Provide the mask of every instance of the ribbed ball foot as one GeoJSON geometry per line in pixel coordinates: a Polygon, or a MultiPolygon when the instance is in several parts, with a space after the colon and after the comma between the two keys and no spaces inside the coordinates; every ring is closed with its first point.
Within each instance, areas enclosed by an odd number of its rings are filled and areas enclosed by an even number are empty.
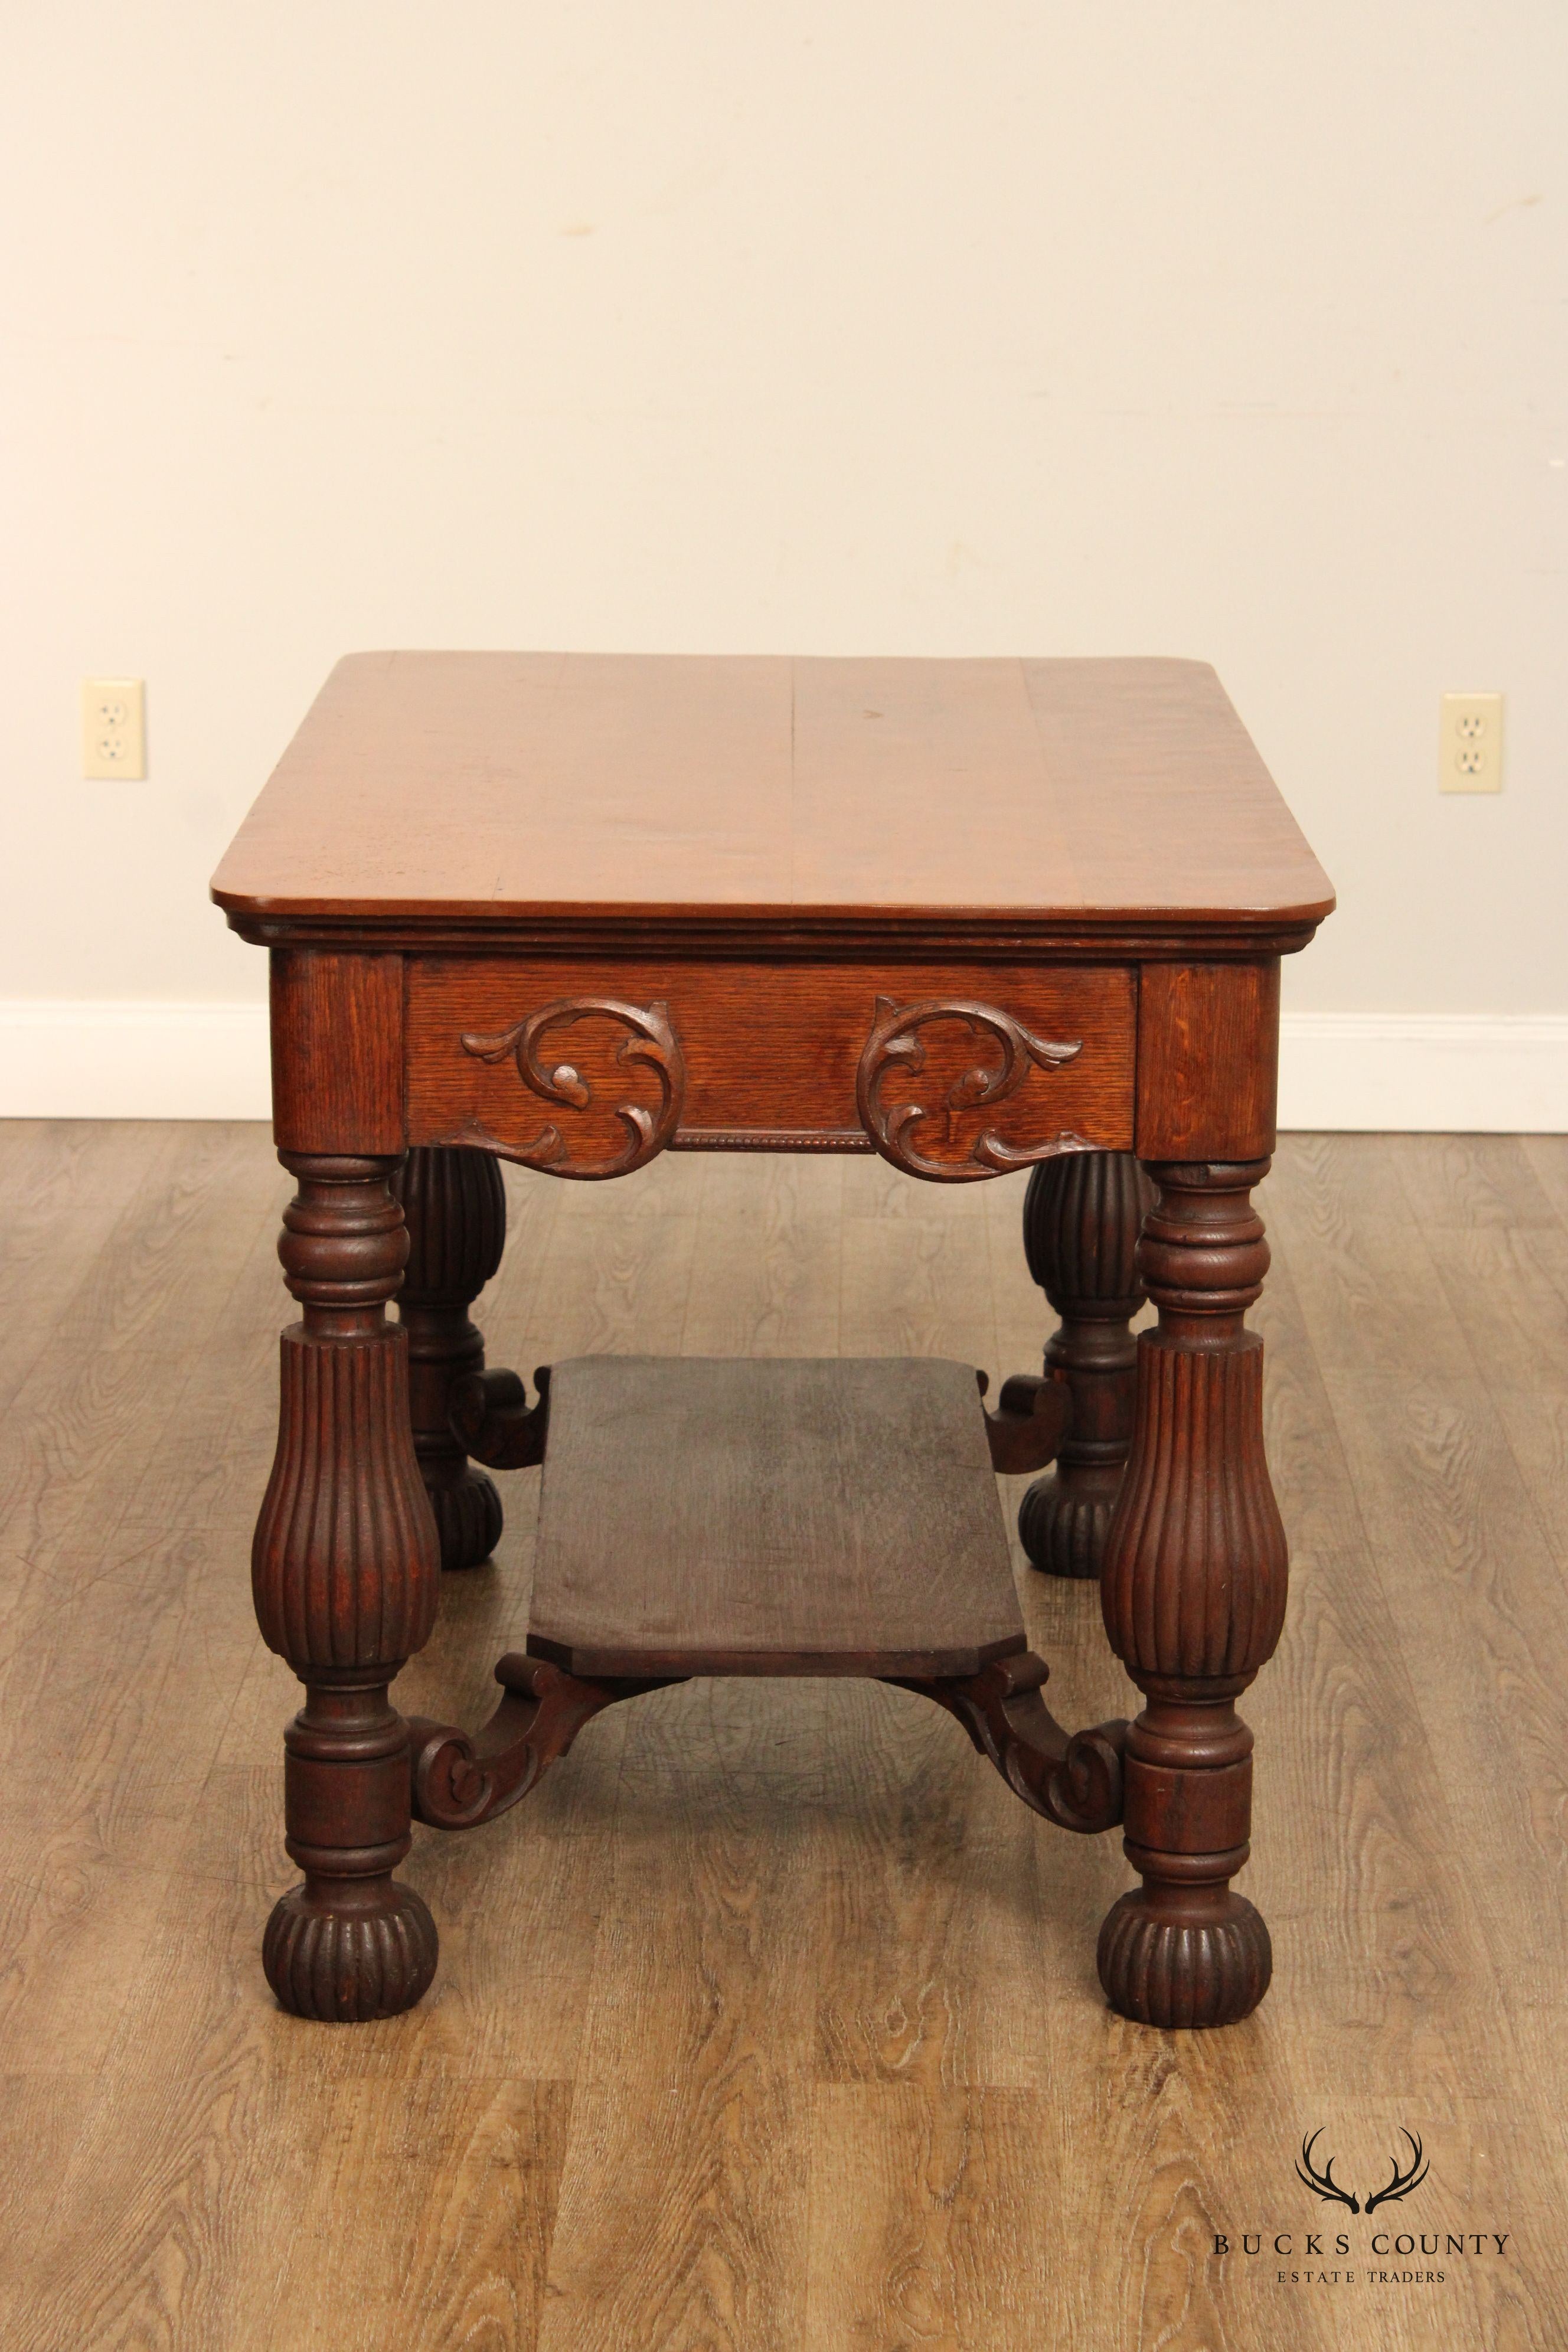
{"type": "Polygon", "coordinates": [[[1100,1575],[1115,1496],[1066,1492],[1057,1473],[1048,1473],[1027,1489],[1018,1511],[1018,1533],[1030,1564],[1043,1573],[1071,1579],[1092,1580],[1100,1575]]]}
{"type": "Polygon", "coordinates": [[[1272,1969],[1271,1941],[1261,1916],[1245,1897],[1229,1892],[1222,1907],[1207,1917],[1184,1920],[1152,1906],[1145,1889],[1127,1892],[1112,1907],[1101,1927],[1097,1956],[1100,1979],[1110,2008],[1134,2021],[1163,2028],[1194,2029],[1235,2023],[1251,2013],[1268,1990],[1272,1969]]]}
{"type": "Polygon", "coordinates": [[[442,1570],[467,1570],[489,1560],[502,1532],[503,1516],[500,1495],[489,1475],[469,1466],[454,1482],[427,1488],[439,1538],[442,1570]]]}
{"type": "Polygon", "coordinates": [[[394,2016],[416,2005],[433,1979],[437,1958],[437,1933],[427,1906],[413,1889],[396,1881],[383,1881],[375,1890],[380,1898],[361,1907],[329,1909],[311,1898],[304,1884],[289,1891],[274,1906],[264,1937],[263,1963],[266,1977],[281,2007],[292,2014],[322,2021],[358,2022],[394,2016]]]}

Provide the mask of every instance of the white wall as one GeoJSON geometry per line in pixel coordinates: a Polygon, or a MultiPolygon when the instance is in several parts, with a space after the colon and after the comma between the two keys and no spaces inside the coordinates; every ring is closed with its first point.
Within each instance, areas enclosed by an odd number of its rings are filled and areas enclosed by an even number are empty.
{"type": "Polygon", "coordinates": [[[235,1003],[261,995],[262,957],[227,937],[204,890],[218,852],[332,659],[344,648],[394,644],[948,653],[1146,650],[1213,658],[1342,893],[1342,910],[1287,980],[1298,1015],[1568,1014],[1564,512],[1568,503],[1568,13],[1560,1],[980,0],[284,0],[122,5],[0,0],[5,443],[0,999],[235,1003]],[[142,786],[78,781],[77,686],[95,671],[146,676],[153,774],[142,786]],[[1508,694],[1508,784],[1496,802],[1436,793],[1436,697],[1469,686],[1508,694]]]}

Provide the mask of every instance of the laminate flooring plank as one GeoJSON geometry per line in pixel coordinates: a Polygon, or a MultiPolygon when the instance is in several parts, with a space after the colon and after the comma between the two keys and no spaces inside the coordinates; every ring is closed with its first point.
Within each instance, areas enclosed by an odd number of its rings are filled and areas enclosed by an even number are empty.
{"type": "Polygon", "coordinates": [[[580,2056],[540,2345],[550,2352],[797,2352],[803,2335],[812,2039],[817,1960],[816,1818],[820,1809],[823,1735],[819,1685],[698,1680],[631,1703],[612,1848],[614,1864],[580,2056]]]}
{"type": "Polygon", "coordinates": [[[1452,2115],[1466,2095],[1493,2091],[1488,2017],[1494,1968],[1465,1866],[1462,1821],[1442,1801],[1434,1733],[1419,1708],[1402,1613],[1386,1585],[1376,1519],[1368,1526],[1307,1328],[1302,1292],[1321,1276],[1279,1253],[1253,1320],[1266,1344],[1266,1444],[1291,1549],[1290,1596],[1280,1647],[1239,1704],[1256,1736],[1253,1863],[1243,1884],[1273,1926],[1277,1974],[1267,2013],[1290,2015],[1297,2072],[1314,2098],[1347,2078],[1368,2089],[1401,2084],[1432,2114],[1452,2115]],[[1331,2043],[1313,2028],[1332,2018],[1331,2043]]]}
{"type": "Polygon", "coordinates": [[[683,1354],[753,1356],[836,1355],[840,1352],[842,1160],[832,1157],[710,1154],[702,1156],[700,1217],[681,1345],[683,1354]]]}
{"type": "MultiPolygon", "coordinates": [[[[49,2216],[28,2251],[26,2289],[17,2295],[14,2326],[31,2352],[268,2352],[290,2340],[279,2323],[278,2294],[287,2251],[307,2218],[300,2200],[319,2128],[322,2089],[315,2052],[273,2002],[257,1968],[257,1907],[279,1889],[258,1880],[254,1857],[237,1848],[224,1880],[172,1874],[126,2011],[105,2056],[70,2158],[58,2178],[49,2216]]],[[[198,1821],[188,1834],[198,1846],[208,1828],[198,1821]]]]}
{"type": "Polygon", "coordinates": [[[953,1183],[926,1181],[911,1177],[874,1153],[844,1157],[841,1162],[842,1213],[847,1220],[867,1218],[880,1222],[926,1222],[947,1227],[986,1223],[989,1181],[953,1183]]]}
{"type": "Polygon", "coordinates": [[[219,1231],[207,1234],[205,1287],[170,1281],[158,1285],[148,1324],[137,1326],[142,1346],[169,1370],[142,1383],[150,1426],[139,1429],[131,1366],[115,1378],[116,1414],[103,1413],[104,1451],[119,1478],[106,1478],[98,1461],[76,1477],[94,1506],[89,1517],[41,1495],[38,1515],[58,1517],[63,1532],[36,1543],[19,1580],[2,1675],[7,1711],[0,1754],[11,1759],[0,1808],[28,1801],[37,1777],[97,1778],[126,1810],[161,1809],[160,1779],[176,1801],[191,1786],[192,1762],[184,1734],[206,1737],[196,1701],[202,1667],[216,1678],[215,1698],[232,1705],[235,1664],[247,1656],[256,1637],[228,1579],[216,1586],[209,1571],[215,1549],[200,1507],[202,1485],[213,1473],[252,1472],[228,1493],[247,1513],[253,1506],[254,1460],[234,1433],[252,1430],[256,1343],[226,1308],[263,1249],[263,1212],[241,1196],[219,1231]],[[194,1477],[182,1436],[188,1420],[216,1414],[226,1444],[197,1446],[194,1477]],[[155,1713],[165,1677],[178,1666],[183,1701],[168,1720],[155,1713]],[[72,1640],[56,1655],[60,1610],[69,1611],[72,1640]],[[189,1395],[200,1400],[196,1415],[184,1410],[189,1395]],[[129,1426],[142,1442],[125,1444],[129,1426]]]}
{"type": "Polygon", "coordinates": [[[300,2222],[279,2292],[279,2352],[382,2352],[394,2344],[436,2352],[535,2352],[572,2098],[570,2084],[518,2078],[453,2077],[426,2060],[403,2071],[395,2097],[381,2084],[360,2081],[332,2084],[322,2100],[300,2198],[300,2222]]]}
{"type": "Polygon", "coordinates": [[[951,2347],[951,2352],[1039,2352],[1040,2347],[1079,2342],[1067,2326],[1068,2264],[1023,2253],[1038,2246],[1041,2219],[1057,2199],[1059,2130],[1053,2100],[1034,2092],[880,2083],[826,2084],[816,2096],[811,2190],[812,2228],[804,2343],[832,2352],[856,2347],[951,2347]]]}
{"type": "Polygon", "coordinates": [[[79,1285],[154,1162],[170,1154],[169,1129],[157,1123],[0,1122],[0,1209],[5,1218],[5,1244],[0,1252],[0,1409],[15,1399],[79,1285]]]}
{"type": "Polygon", "coordinates": [[[1446,1303],[1464,1334],[1479,1377],[1495,1396],[1545,1386],[1568,1387],[1568,1232],[1554,1224],[1549,1227],[1490,1227],[1441,1229],[1426,1235],[1446,1303]]]}
{"type": "Polygon", "coordinates": [[[48,2070],[0,2074],[0,2342],[18,2352],[29,2342],[19,2327],[19,2314],[33,2284],[31,2256],[50,2221],[59,2187],[98,2080],[94,2074],[73,2072],[62,2049],[48,2070]]]}
{"type": "Polygon", "coordinates": [[[1560,1573],[1531,1506],[1495,1412],[1479,1381],[1418,1381],[1331,1372],[1326,1382],[1357,1487],[1380,1532],[1380,1565],[1431,1745],[1437,1782],[1456,1817],[1500,1973],[1512,1988],[1561,1989],[1568,1930],[1568,1641],[1560,1573]]]}
{"type": "Polygon", "coordinates": [[[1431,1253],[1413,1216],[1385,1139],[1375,1135],[1292,1135],[1283,1136],[1260,1201],[1267,1227],[1300,1270],[1303,1313],[1319,1364],[1325,1370],[1415,1375],[1469,1372],[1473,1367],[1463,1334],[1443,1299],[1431,1253]]]}
{"type": "MultiPolygon", "coordinates": [[[[496,1361],[515,1361],[531,1374],[535,1366],[575,1355],[679,1351],[700,1226],[697,1184],[690,1181],[677,1195],[679,1209],[661,1215],[656,1205],[620,1202],[620,1187],[557,1184],[563,1192],[588,1191],[601,1197],[601,1213],[591,1218],[559,1209],[543,1243],[537,1277],[521,1327],[522,1340],[494,1350],[496,1361]]],[[[664,1164],[658,1160],[626,1183],[626,1193],[664,1164]]]]}
{"type": "Polygon", "coordinates": [[[1519,1139],[1523,1153],[1543,1192],[1551,1203],[1560,1223],[1568,1228],[1568,1135],[1527,1135],[1519,1139]]]}
{"type": "MultiPolygon", "coordinates": [[[[477,2042],[454,2038],[437,2003],[352,2033],[319,2029],[278,2010],[259,1973],[258,1934],[271,1898],[296,1874],[279,1851],[277,1773],[219,1774],[187,1831],[137,1983],[132,2011],[103,2067],[38,2249],[21,2341],[44,2347],[161,2345],[190,2352],[284,2352],[317,2344],[375,2352],[387,2344],[531,2346],[569,2104],[566,2086],[526,2075],[514,2047],[491,2077],[479,2071],[477,2042]]],[[[483,2052],[494,2060],[500,2042],[493,2024],[483,2052]]]]}
{"type": "Polygon", "coordinates": [[[1279,2289],[1275,2273],[1215,2248],[1221,2236],[1236,2248],[1271,2214],[1292,2214],[1289,2152],[1300,2139],[1286,2037],[1264,2011],[1224,2034],[1152,2034],[1100,2009],[1098,2014],[1059,1997],[1052,2002],[1052,2073],[1042,2090],[1059,2116],[1060,2172],[1054,2195],[1014,2257],[1022,2294],[1028,2266],[1061,2265],[1070,2292],[1068,2326],[1056,2341],[1155,2352],[1173,2344],[1189,2352],[1305,2352],[1345,2341],[1316,2299],[1279,2289]]]}
{"type": "MultiPolygon", "coordinates": [[[[977,1757],[958,1724],[926,1699],[877,1684],[851,1683],[827,1695],[824,1767],[829,1778],[821,1824],[822,1897],[816,2076],[822,2083],[916,2083],[936,2089],[967,2085],[1037,2088],[1048,2074],[1041,1870],[1050,1866],[1036,1851],[1053,1836],[977,1757]]],[[[1092,1940],[1076,1955],[1078,1979],[1092,1981],[1092,1940]]]]}
{"type": "Polygon", "coordinates": [[[1543,1534],[1556,1561],[1568,1602],[1568,1380],[1551,1385],[1493,1388],[1492,1396],[1517,1467],[1543,1534]]]}
{"type": "MultiPolygon", "coordinates": [[[[224,1613],[219,1582],[205,1572],[211,1548],[200,1533],[181,1536],[177,1476],[166,1498],[173,1508],[156,1532],[125,1529],[129,1498],[146,1472],[146,1438],[164,1435],[163,1417],[155,1412],[139,1458],[133,1443],[115,1454],[123,1483],[103,1496],[89,1523],[68,1512],[64,1535],[20,1561],[4,1668],[5,1771],[0,1792],[0,2027],[26,2066],[73,2050],[87,2066],[99,2063],[121,2011],[135,1963],[155,1920],[180,1829],[196,1803],[257,1635],[243,1608],[224,1613]]],[[[209,1235],[206,1288],[170,1280],[162,1289],[163,1312],[134,1327],[144,1345],[178,1369],[171,1386],[196,1381],[199,1332],[223,1302],[224,1273],[247,1246],[243,1204],[234,1230],[209,1235]]],[[[135,1228],[125,1234],[127,1257],[162,1269],[162,1257],[135,1228]]],[[[132,1389],[115,1387],[121,1427],[106,1420],[106,1439],[136,1422],[132,1389]]],[[[153,1199],[146,1221],[157,1229],[167,1204],[153,1199]]],[[[110,1282],[106,1300],[118,1310],[121,1297],[110,1282]]]]}
{"type": "Polygon", "coordinates": [[[1386,1152],[1415,1215],[1426,1232],[1451,1227],[1523,1231],[1557,1224],[1559,1214],[1542,1181],[1525,1138],[1504,1134],[1408,1134],[1384,1138],[1386,1152]]]}
{"type": "Polygon", "coordinates": [[[274,1171],[256,1129],[215,1125],[179,1129],[131,1198],[32,1366],[22,1396],[0,1424],[0,1515],[12,1549],[39,1554],[108,1498],[120,1505],[142,1472],[149,1435],[163,1430],[198,1370],[199,1354],[256,1235],[261,1203],[274,1196],[274,1171]]]}
{"type": "Polygon", "coordinates": [[[986,1229],[983,1220],[968,1213],[950,1220],[913,1213],[903,1216],[845,1215],[840,1344],[846,1355],[942,1355],[988,1371],[994,1398],[997,1348],[986,1229]]]}

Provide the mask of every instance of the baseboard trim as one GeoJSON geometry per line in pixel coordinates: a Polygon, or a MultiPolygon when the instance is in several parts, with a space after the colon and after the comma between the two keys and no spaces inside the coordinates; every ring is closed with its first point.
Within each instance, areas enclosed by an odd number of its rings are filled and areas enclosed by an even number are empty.
{"type": "Polygon", "coordinates": [[[1285,1013],[1281,1026],[1279,1126],[1306,1130],[1555,1133],[1568,1131],[1568,1015],[1285,1013]]]}
{"type": "Polygon", "coordinates": [[[119,1119],[268,1119],[270,1116],[268,1023],[266,1003],[0,1000],[0,1117],[119,1119]]]}
{"type": "MultiPolygon", "coordinates": [[[[1292,1129],[1568,1133],[1568,1015],[1400,1015],[1368,1013],[1286,1013],[1281,1028],[1280,1126],[1292,1129]]],[[[0,1001],[0,1118],[266,1119],[269,1115],[267,1009],[257,1003],[142,1003],[118,1001],[0,1001]]]]}

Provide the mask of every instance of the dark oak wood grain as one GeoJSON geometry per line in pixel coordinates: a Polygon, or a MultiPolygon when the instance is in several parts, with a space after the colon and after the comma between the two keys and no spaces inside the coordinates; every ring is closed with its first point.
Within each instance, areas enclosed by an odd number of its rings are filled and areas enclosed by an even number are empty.
{"type": "Polygon", "coordinates": [[[1150,1179],[1131,1154],[1094,1152],[1045,1162],[1032,1173],[1024,1210],[1025,1251],[1030,1273],[1063,1319],[1045,1349],[1045,1367],[1070,1400],[1068,1425],[1054,1470],[1029,1490],[1019,1508],[1019,1534],[1031,1562],[1044,1572],[1079,1578],[1097,1578],[1131,1439],[1137,1355],[1130,1324],[1146,1297],[1135,1258],[1142,1220],[1154,1195],[1150,1179]]]}
{"type": "Polygon", "coordinates": [[[1026,1646],[973,1370],[931,1360],[682,1360],[592,1358],[553,1365],[529,1650],[585,1677],[743,1673],[959,1676],[1026,1646]]]}
{"type": "Polygon", "coordinates": [[[392,1178],[392,1191],[403,1208],[411,1251],[398,1298],[399,1319],[408,1337],[410,1411],[417,1457],[437,1524],[445,1570],[473,1568],[489,1557],[502,1529],[501,1502],[492,1481],[472,1467],[453,1426],[454,1392],[484,1373],[484,1339],[467,1311],[499,1268],[506,1234],[505,1192],[497,1161],[480,1151],[412,1150],[392,1178]]]}

